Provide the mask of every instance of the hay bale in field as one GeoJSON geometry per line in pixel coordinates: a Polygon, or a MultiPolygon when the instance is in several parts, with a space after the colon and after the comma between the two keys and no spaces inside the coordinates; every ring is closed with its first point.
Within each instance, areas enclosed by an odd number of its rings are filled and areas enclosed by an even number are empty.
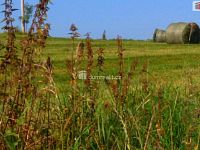
{"type": "Polygon", "coordinates": [[[166,34],[165,30],[157,29],[155,29],[153,36],[153,41],[156,42],[163,43],[161,42],[166,42],[166,34]]]}
{"type": "Polygon", "coordinates": [[[195,43],[199,43],[199,39],[200,31],[199,26],[195,23],[188,23],[181,22],[177,23],[173,23],[168,26],[166,30],[166,42],[170,44],[180,44],[195,43]]]}

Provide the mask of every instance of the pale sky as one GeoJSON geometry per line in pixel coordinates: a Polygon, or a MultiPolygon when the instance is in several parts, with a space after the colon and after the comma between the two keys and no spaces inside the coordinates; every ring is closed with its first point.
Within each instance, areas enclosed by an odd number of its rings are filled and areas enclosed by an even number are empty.
{"type": "MultiPolygon", "coordinates": [[[[87,32],[91,32],[91,36],[94,38],[101,38],[103,31],[106,30],[107,38],[114,38],[118,35],[120,35],[124,38],[131,39],[147,39],[151,38],[155,28],[160,28],[165,29],[170,23],[175,22],[195,22],[200,25],[200,12],[196,12],[192,11],[192,4],[193,0],[151,0],[153,1],[147,0],[52,0],[53,4],[50,4],[50,8],[48,17],[48,21],[51,25],[51,36],[66,37],[68,36],[70,26],[72,23],[76,24],[79,29],[80,34],[83,35],[87,32]]],[[[21,15],[20,10],[14,12],[14,16],[16,19],[15,25],[20,27],[20,22],[17,18],[21,15]]],[[[14,7],[20,9],[20,0],[13,0],[14,7]]],[[[24,1],[34,5],[37,3],[37,0],[26,0],[24,1]]],[[[1,12],[0,17],[3,20],[3,15],[1,12]]],[[[2,27],[4,23],[0,23],[0,27],[2,27]]],[[[0,9],[3,10],[3,6],[0,6],[0,9]]]]}

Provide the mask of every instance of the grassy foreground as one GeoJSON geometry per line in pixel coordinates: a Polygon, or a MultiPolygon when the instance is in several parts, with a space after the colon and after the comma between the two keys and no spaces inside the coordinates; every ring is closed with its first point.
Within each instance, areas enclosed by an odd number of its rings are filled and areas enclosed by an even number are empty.
{"type": "MultiPolygon", "coordinates": [[[[112,150],[119,149],[147,149],[151,150],[158,149],[174,150],[183,149],[193,149],[198,150],[200,146],[200,74],[200,45],[171,45],[154,43],[150,41],[142,41],[124,40],[122,46],[121,39],[109,41],[84,39],[75,41],[74,45],[71,39],[59,38],[50,37],[47,41],[45,49],[34,55],[36,59],[31,63],[39,68],[32,68],[32,72],[20,80],[15,76],[21,70],[11,68],[7,74],[2,73],[0,74],[2,89],[1,87],[0,118],[0,146],[4,149],[93,149],[112,150]],[[81,70],[86,70],[87,75],[101,76],[118,75],[122,76],[122,80],[78,80],[76,74],[81,70]],[[80,60],[76,56],[77,45],[80,41],[84,41],[85,47],[80,60]],[[75,46],[73,54],[74,62],[71,61],[73,48],[75,46]],[[21,80],[29,84],[27,88],[24,83],[20,83],[21,80]],[[51,59],[46,62],[47,56],[51,59]]],[[[20,59],[24,55],[21,47],[20,42],[24,36],[17,33],[16,43],[17,51],[20,59]]],[[[0,39],[2,43],[6,43],[6,34],[1,34],[0,39]]],[[[1,56],[4,56],[5,49],[0,51],[1,56]]]]}

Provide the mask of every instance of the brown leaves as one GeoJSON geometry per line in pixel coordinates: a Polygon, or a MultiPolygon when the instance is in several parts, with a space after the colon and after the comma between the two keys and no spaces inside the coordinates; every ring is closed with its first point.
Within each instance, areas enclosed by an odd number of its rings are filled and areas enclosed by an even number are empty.
{"type": "Polygon", "coordinates": [[[103,54],[104,49],[103,48],[99,48],[97,51],[98,56],[97,61],[97,67],[99,67],[99,71],[103,71],[102,66],[103,68],[104,60],[105,60],[103,54]]]}
{"type": "Polygon", "coordinates": [[[80,62],[84,56],[84,43],[83,42],[79,42],[76,50],[76,58],[78,62],[80,62]]]}

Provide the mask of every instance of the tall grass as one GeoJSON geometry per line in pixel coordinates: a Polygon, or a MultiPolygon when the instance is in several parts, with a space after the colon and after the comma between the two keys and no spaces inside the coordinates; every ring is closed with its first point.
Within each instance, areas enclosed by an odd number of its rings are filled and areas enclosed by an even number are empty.
{"type": "Polygon", "coordinates": [[[16,48],[15,35],[15,29],[12,25],[12,0],[7,0],[5,4],[5,20],[6,24],[4,28],[7,32],[7,44],[2,46],[6,52],[1,60],[0,79],[0,145],[1,149],[70,149],[123,149],[127,150],[138,149],[193,149],[198,150],[200,139],[200,119],[199,85],[194,84],[190,75],[185,86],[177,87],[168,83],[159,83],[157,80],[148,70],[149,65],[148,59],[141,69],[137,64],[141,63],[137,60],[133,60],[129,69],[125,68],[124,55],[126,51],[123,46],[123,41],[121,37],[117,37],[116,42],[116,55],[118,55],[118,74],[111,74],[118,77],[111,79],[104,71],[104,66],[107,62],[104,55],[104,48],[100,47],[96,53],[93,48],[93,41],[88,33],[85,40],[79,43],[75,53],[75,42],[79,36],[76,25],[71,25],[72,43],[72,47],[67,47],[72,50],[70,61],[66,57],[66,65],[67,75],[70,76],[70,82],[66,82],[67,90],[60,90],[53,78],[54,70],[54,65],[49,56],[44,60],[40,57],[43,49],[46,45],[46,39],[48,36],[49,25],[44,22],[48,9],[48,1],[42,1],[37,5],[33,21],[27,37],[21,40],[20,44],[20,48],[16,48]],[[86,79],[82,80],[78,78],[78,73],[83,70],[86,70],[86,79]],[[90,78],[95,75],[96,68],[98,70],[97,75],[102,78],[90,78]],[[133,80],[136,76],[137,82],[133,80]],[[19,51],[23,53],[18,55],[19,51]]]}

